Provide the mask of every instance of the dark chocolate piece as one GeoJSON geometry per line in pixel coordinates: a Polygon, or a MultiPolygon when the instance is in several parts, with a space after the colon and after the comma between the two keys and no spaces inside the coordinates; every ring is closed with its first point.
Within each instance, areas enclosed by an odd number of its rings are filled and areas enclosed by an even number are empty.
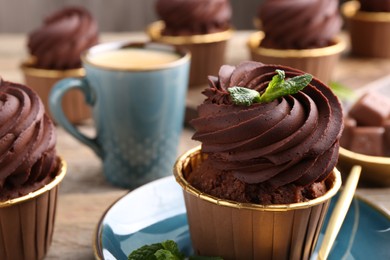
{"type": "Polygon", "coordinates": [[[383,156],[384,151],[383,146],[383,138],[385,130],[383,127],[357,127],[352,129],[351,133],[351,137],[350,150],[359,153],[375,156],[383,156]]]}
{"type": "Polygon", "coordinates": [[[345,117],[343,123],[344,121],[344,126],[343,133],[340,139],[340,145],[345,148],[348,149],[350,148],[351,138],[351,133],[353,130],[357,125],[356,120],[350,117],[345,117]]]}
{"type": "Polygon", "coordinates": [[[390,156],[390,119],[389,119],[385,121],[384,126],[385,131],[384,134],[384,150],[385,156],[390,156]]]}
{"type": "Polygon", "coordinates": [[[354,118],[359,126],[382,126],[385,120],[389,118],[390,112],[390,99],[386,97],[376,93],[372,92],[368,92],[361,97],[359,99],[350,110],[349,115],[350,117],[354,118]]]}

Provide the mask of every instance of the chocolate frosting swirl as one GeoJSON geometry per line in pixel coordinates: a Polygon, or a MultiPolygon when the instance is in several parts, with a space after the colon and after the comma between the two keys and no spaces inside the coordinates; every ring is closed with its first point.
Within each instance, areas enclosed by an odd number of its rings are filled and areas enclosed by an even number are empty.
{"type": "Polygon", "coordinates": [[[235,67],[226,65],[221,67],[218,78],[210,76],[210,87],[203,92],[208,97],[198,108],[199,117],[191,122],[196,130],[193,139],[202,142],[202,152],[209,154],[210,162],[217,169],[233,173],[235,177],[244,182],[250,184],[266,182],[275,188],[291,183],[304,186],[323,180],[330,174],[337,161],[340,135],[342,130],[342,108],[337,98],[330,89],[320,81],[314,78],[308,86],[296,94],[288,95],[268,103],[257,103],[250,106],[241,106],[232,104],[227,88],[234,86],[240,86],[254,89],[260,92],[264,91],[275,74],[276,69],[284,70],[287,79],[304,73],[288,67],[273,65],[266,65],[255,62],[244,62],[235,67]]]}
{"type": "Polygon", "coordinates": [[[265,0],[263,4],[259,6],[259,17],[262,23],[263,30],[265,33],[265,37],[260,45],[268,48],[285,49],[300,49],[317,48],[331,45],[334,37],[340,30],[342,23],[337,0],[301,0],[297,1],[285,0],[265,0]]]}
{"type": "Polygon", "coordinates": [[[229,29],[232,12],[230,2],[227,0],[184,0],[157,0],[156,5],[156,11],[158,15],[165,23],[165,29],[163,32],[164,35],[186,35],[205,34],[222,31],[229,29]]]}
{"type": "Polygon", "coordinates": [[[31,33],[28,39],[28,47],[30,54],[36,58],[36,64],[33,66],[40,68],[61,70],[81,67],[81,63],[80,54],[85,50],[94,45],[98,42],[98,30],[97,23],[86,9],[79,7],[67,7],[56,12],[46,18],[42,26],[31,33]]]}
{"type": "Polygon", "coordinates": [[[360,9],[361,11],[374,12],[390,12],[390,0],[359,0],[360,2],[360,9]]]}
{"type": "Polygon", "coordinates": [[[0,80],[0,201],[18,197],[26,194],[41,187],[47,183],[52,179],[58,164],[55,149],[56,138],[54,125],[45,113],[43,105],[37,94],[27,87],[22,85],[4,81],[0,80]]]}

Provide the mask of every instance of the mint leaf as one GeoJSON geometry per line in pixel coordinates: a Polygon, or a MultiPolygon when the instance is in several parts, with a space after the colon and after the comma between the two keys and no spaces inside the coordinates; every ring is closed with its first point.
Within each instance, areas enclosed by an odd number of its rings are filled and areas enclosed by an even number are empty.
{"type": "Polygon", "coordinates": [[[288,95],[297,93],[308,85],[312,81],[313,76],[309,74],[306,74],[298,76],[285,80],[285,71],[276,69],[278,70],[275,70],[276,74],[269,83],[265,91],[261,94],[255,90],[237,86],[231,87],[227,89],[230,94],[232,102],[237,105],[244,105],[249,106],[255,103],[265,103],[270,102],[280,97],[288,95]]]}
{"type": "MultiPolygon", "coordinates": [[[[175,241],[170,240],[166,240],[165,242],[148,245],[145,245],[135,250],[128,256],[128,260],[184,260],[185,256],[181,253],[175,241]]],[[[192,256],[189,257],[190,260],[223,260],[223,258],[219,257],[192,256]]]]}
{"type": "Polygon", "coordinates": [[[165,249],[169,251],[175,256],[178,258],[176,259],[184,259],[184,257],[182,253],[180,251],[177,244],[172,240],[168,240],[161,243],[164,248],[165,249]]]}
{"type": "Polygon", "coordinates": [[[285,81],[284,79],[285,75],[284,71],[276,70],[277,74],[272,79],[265,91],[260,98],[260,102],[270,102],[280,97],[291,94],[295,94],[307,86],[311,81],[313,77],[309,74],[300,75],[289,79],[285,81]]]}
{"type": "Polygon", "coordinates": [[[244,105],[249,106],[254,103],[258,103],[260,100],[260,93],[255,90],[237,86],[235,86],[227,89],[230,94],[233,103],[237,105],[244,105]]]}
{"type": "Polygon", "coordinates": [[[157,260],[181,260],[185,258],[180,258],[178,257],[170,251],[165,249],[161,249],[157,251],[156,250],[155,254],[154,254],[157,260]]]}
{"type": "Polygon", "coordinates": [[[180,251],[176,243],[172,240],[168,240],[163,242],[149,245],[145,245],[135,250],[128,256],[128,260],[165,260],[183,260],[184,258],[183,254],[180,251]]]}
{"type": "Polygon", "coordinates": [[[160,243],[155,243],[157,244],[145,245],[135,250],[128,256],[128,260],[156,260],[156,256],[154,255],[158,250],[163,249],[164,249],[162,244],[160,243]]]}
{"type": "Polygon", "coordinates": [[[267,88],[274,88],[275,86],[283,83],[285,78],[285,72],[282,70],[277,69],[277,70],[274,71],[277,73],[272,79],[269,83],[267,88]]]}

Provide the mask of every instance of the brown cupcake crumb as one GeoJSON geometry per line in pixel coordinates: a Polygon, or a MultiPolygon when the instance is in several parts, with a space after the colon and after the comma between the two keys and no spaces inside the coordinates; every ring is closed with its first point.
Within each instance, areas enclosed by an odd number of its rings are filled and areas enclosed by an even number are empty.
{"type": "Polygon", "coordinates": [[[325,181],[313,183],[304,187],[292,183],[276,188],[271,187],[267,182],[256,184],[247,184],[238,179],[230,172],[218,170],[212,167],[211,159],[206,159],[195,169],[187,176],[187,181],[194,187],[207,194],[223,199],[246,203],[252,203],[265,205],[274,204],[287,204],[307,201],[324,195],[328,190],[326,186],[325,181]]]}

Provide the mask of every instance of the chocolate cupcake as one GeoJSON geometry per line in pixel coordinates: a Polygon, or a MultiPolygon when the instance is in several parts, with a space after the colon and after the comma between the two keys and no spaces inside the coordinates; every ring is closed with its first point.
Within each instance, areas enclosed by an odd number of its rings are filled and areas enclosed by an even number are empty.
{"type": "Polygon", "coordinates": [[[231,21],[232,12],[229,0],[216,0],[212,1],[204,0],[189,0],[185,1],[177,0],[156,0],[156,12],[161,20],[150,25],[147,29],[147,33],[153,41],[162,42],[184,47],[190,50],[192,55],[191,59],[190,80],[189,85],[194,86],[206,84],[208,75],[216,74],[220,66],[224,63],[226,43],[232,34],[231,21]]]}
{"type": "MultiPolygon", "coordinates": [[[[52,86],[61,79],[68,77],[80,77],[84,76],[84,71],[81,67],[81,61],[80,54],[84,51],[98,42],[98,30],[97,23],[89,12],[84,8],[74,6],[61,9],[48,16],[44,21],[41,27],[29,34],[27,46],[30,56],[28,60],[22,64],[22,68],[25,78],[26,84],[35,90],[41,98],[48,113],[48,96],[52,86]]],[[[85,119],[89,118],[91,113],[89,108],[85,104],[82,94],[76,91],[73,91],[64,97],[64,111],[71,122],[78,123],[85,119]]]]}
{"type": "Polygon", "coordinates": [[[0,193],[0,223],[6,223],[0,226],[1,245],[0,250],[0,259],[43,259],[51,243],[55,217],[58,187],[66,172],[66,163],[58,157],[55,150],[56,138],[55,127],[45,112],[43,104],[35,92],[23,85],[4,81],[0,79],[0,193]]]}
{"type": "Polygon", "coordinates": [[[351,53],[357,55],[367,57],[390,58],[390,50],[388,46],[390,46],[390,0],[361,0],[359,1],[348,1],[342,5],[342,10],[343,14],[346,18],[351,44],[351,53]]]}
{"type": "Polygon", "coordinates": [[[249,89],[252,94],[254,89],[262,95],[277,81],[284,82],[282,75],[286,77],[287,81],[302,79],[303,72],[289,67],[251,62],[243,62],[236,67],[230,66],[222,66],[218,77],[210,77],[210,88],[205,90],[206,100],[198,108],[199,117],[191,122],[196,131],[192,138],[201,142],[202,146],[188,152],[179,158],[174,169],[175,178],[183,188],[193,246],[197,254],[221,256],[225,259],[308,259],[314,249],[330,198],[336,193],[341,184],[340,175],[335,166],[338,158],[339,140],[342,129],[342,110],[339,101],[329,88],[316,78],[312,79],[306,87],[298,92],[253,104],[237,105],[232,97],[231,90],[237,86],[249,89]]]}
{"type": "Polygon", "coordinates": [[[338,34],[342,25],[342,20],[339,13],[337,0],[309,0],[294,2],[286,0],[267,0],[259,7],[258,16],[261,23],[262,31],[252,34],[248,42],[252,59],[261,62],[271,64],[281,64],[297,68],[312,74],[321,80],[326,83],[331,80],[332,72],[339,58],[340,54],[345,49],[345,43],[339,38],[338,34]]]}

